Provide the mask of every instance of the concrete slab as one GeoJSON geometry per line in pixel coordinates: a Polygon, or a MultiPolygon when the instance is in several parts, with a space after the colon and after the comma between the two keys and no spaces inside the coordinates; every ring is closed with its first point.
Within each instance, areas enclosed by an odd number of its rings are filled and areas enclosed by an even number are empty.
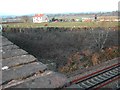
{"type": "Polygon", "coordinates": [[[39,77],[32,80],[30,80],[21,84],[11,87],[12,88],[57,88],[62,86],[67,82],[67,78],[63,75],[55,72],[50,71],[49,73],[48,71],[49,74],[42,76],[39,77]]]}
{"type": "Polygon", "coordinates": [[[0,36],[0,39],[4,41],[5,40],[9,40],[3,36],[0,36]]]}
{"type": "Polygon", "coordinates": [[[0,38],[1,40],[0,39],[0,43],[3,47],[5,45],[9,45],[14,44],[6,38],[2,36],[2,38],[0,38]]]}
{"type": "Polygon", "coordinates": [[[11,50],[7,51],[9,50],[5,51],[3,51],[2,54],[2,59],[8,58],[16,56],[18,56],[22,55],[27,54],[27,52],[21,49],[15,49],[11,50]]]}
{"type": "Polygon", "coordinates": [[[18,56],[5,59],[2,59],[2,68],[4,66],[8,66],[9,67],[21,64],[26,63],[33,62],[31,61],[36,61],[36,58],[34,56],[30,55],[20,55],[22,56],[18,56]]]}
{"type": "Polygon", "coordinates": [[[4,46],[7,45],[12,45],[13,43],[7,40],[5,41],[0,42],[0,45],[4,46]]]}
{"type": "Polygon", "coordinates": [[[8,46],[3,46],[2,49],[3,51],[15,49],[18,49],[19,47],[15,45],[6,45],[8,46]]]}
{"type": "Polygon", "coordinates": [[[3,83],[10,80],[15,79],[19,79],[30,75],[34,73],[39,71],[43,71],[47,69],[47,68],[44,64],[36,62],[33,63],[21,66],[18,67],[5,70],[2,71],[2,83],[3,83]]]}

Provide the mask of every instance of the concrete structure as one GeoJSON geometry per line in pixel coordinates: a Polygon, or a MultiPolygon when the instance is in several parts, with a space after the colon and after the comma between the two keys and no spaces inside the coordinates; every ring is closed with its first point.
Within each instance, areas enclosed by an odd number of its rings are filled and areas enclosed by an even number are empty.
{"type": "Polygon", "coordinates": [[[0,90],[2,89],[11,88],[57,88],[62,86],[66,83],[67,79],[64,75],[48,70],[47,66],[46,65],[42,63],[37,61],[37,59],[33,56],[27,53],[27,52],[15,45],[7,39],[5,37],[1,36],[0,37],[3,40],[1,41],[0,42],[0,55],[2,55],[2,58],[0,58],[1,64],[2,62],[0,73],[1,74],[3,75],[0,75],[0,90]]]}
{"type": "Polygon", "coordinates": [[[49,21],[48,17],[44,14],[35,14],[35,16],[33,16],[33,23],[37,23],[48,22],[49,21]]]}
{"type": "Polygon", "coordinates": [[[2,32],[2,25],[0,25],[0,32],[2,32]]]}

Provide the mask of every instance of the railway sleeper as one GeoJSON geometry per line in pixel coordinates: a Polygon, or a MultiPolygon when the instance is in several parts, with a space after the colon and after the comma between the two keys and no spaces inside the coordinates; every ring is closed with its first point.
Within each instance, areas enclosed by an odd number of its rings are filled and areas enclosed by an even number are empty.
{"type": "Polygon", "coordinates": [[[105,73],[102,75],[106,77],[106,79],[107,79],[111,77],[111,76],[105,73]]]}
{"type": "Polygon", "coordinates": [[[81,82],[83,83],[78,84],[84,88],[89,88],[91,86],[84,84],[86,83],[81,82]]]}
{"type": "Polygon", "coordinates": [[[94,85],[94,84],[86,81],[84,82],[83,83],[87,85],[87,89],[88,88],[94,85]]]}
{"type": "Polygon", "coordinates": [[[106,80],[106,78],[100,75],[98,77],[101,79],[106,80]]]}
{"type": "Polygon", "coordinates": [[[96,84],[100,83],[99,82],[92,78],[93,79],[90,79],[92,83],[96,84]]]}
{"type": "Polygon", "coordinates": [[[98,81],[104,81],[102,78],[101,80],[98,76],[94,78],[98,81]]]}
{"type": "Polygon", "coordinates": [[[116,75],[116,72],[110,71],[108,72],[111,74],[116,75]]]}
{"type": "Polygon", "coordinates": [[[92,83],[88,80],[86,82],[93,86],[94,85],[96,84],[92,83]]]}
{"type": "Polygon", "coordinates": [[[107,75],[111,77],[114,76],[116,75],[111,74],[108,72],[106,72],[107,75]]]}

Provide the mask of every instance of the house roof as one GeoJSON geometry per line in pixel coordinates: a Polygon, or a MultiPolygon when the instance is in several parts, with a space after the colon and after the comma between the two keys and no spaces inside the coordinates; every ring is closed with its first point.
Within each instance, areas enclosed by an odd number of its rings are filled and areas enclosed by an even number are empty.
{"type": "Polygon", "coordinates": [[[34,14],[36,15],[32,17],[41,17],[45,15],[43,14],[34,14]]]}

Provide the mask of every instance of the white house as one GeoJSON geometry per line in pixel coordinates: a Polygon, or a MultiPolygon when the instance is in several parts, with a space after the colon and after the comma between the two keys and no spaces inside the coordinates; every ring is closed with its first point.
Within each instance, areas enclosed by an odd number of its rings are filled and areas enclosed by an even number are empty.
{"type": "Polygon", "coordinates": [[[49,20],[47,16],[43,14],[35,14],[35,16],[33,16],[33,23],[37,23],[48,22],[48,20],[49,20]]]}

